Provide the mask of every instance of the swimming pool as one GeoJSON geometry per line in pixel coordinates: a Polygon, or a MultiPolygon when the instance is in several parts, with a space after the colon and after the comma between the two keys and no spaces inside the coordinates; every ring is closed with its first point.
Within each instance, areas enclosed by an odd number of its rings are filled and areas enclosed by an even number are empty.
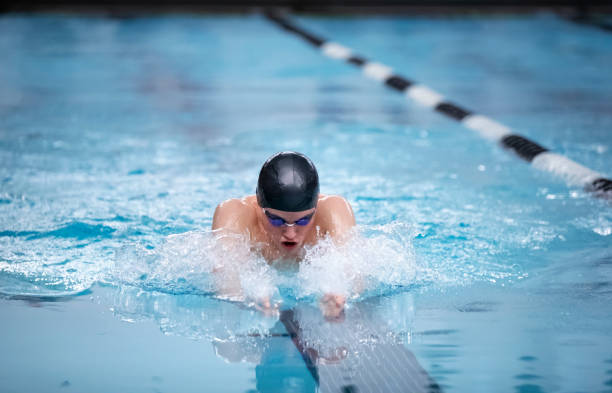
{"type": "MultiPolygon", "coordinates": [[[[258,15],[171,15],[119,19],[65,15],[5,15],[0,18],[0,113],[0,313],[1,391],[316,391],[366,391],[393,358],[419,375],[421,367],[442,391],[596,392],[612,390],[611,246],[612,216],[609,204],[538,171],[444,117],[410,102],[343,63],[331,61],[258,15]],[[238,304],[211,298],[208,271],[209,229],[215,205],[224,199],[253,193],[258,169],[267,156],[284,149],[302,151],[318,165],[322,192],[343,195],[352,203],[363,240],[352,259],[373,282],[372,290],[349,305],[344,322],[332,324],[321,319],[312,297],[341,280],[323,274],[335,256],[313,255],[311,268],[292,275],[266,276],[285,299],[284,313],[272,319],[238,304]]],[[[527,15],[422,17],[296,17],[299,24],[386,64],[464,105],[501,122],[561,154],[609,176],[610,148],[610,34],[570,23],[549,13],[527,15]]],[[[380,382],[380,391],[398,391],[380,382]]]]}

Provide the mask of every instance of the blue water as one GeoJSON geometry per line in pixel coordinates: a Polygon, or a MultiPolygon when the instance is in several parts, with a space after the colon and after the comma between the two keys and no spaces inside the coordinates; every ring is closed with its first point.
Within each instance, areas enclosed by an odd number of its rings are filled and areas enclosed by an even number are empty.
{"type": "MultiPolygon", "coordinates": [[[[330,290],[349,291],[336,265],[355,265],[369,280],[369,290],[350,302],[346,320],[362,308],[415,357],[445,391],[608,392],[612,390],[612,320],[609,315],[612,294],[612,212],[610,205],[533,168],[453,122],[360,75],[359,70],[327,58],[258,15],[174,15],[125,19],[53,15],[3,15],[0,19],[0,233],[0,384],[6,392],[41,391],[213,391],[244,392],[271,386],[284,391],[313,391],[315,385],[302,360],[277,321],[240,304],[215,299],[210,280],[213,241],[209,232],[213,210],[221,200],[253,193],[260,163],[276,151],[291,149],[308,154],[319,168],[322,193],[345,195],[354,208],[359,232],[354,254],[346,256],[331,247],[316,249],[298,273],[281,274],[254,260],[256,280],[246,283],[251,291],[271,291],[290,308],[303,309],[302,327],[328,325],[312,315],[318,294],[330,290]],[[263,371],[271,364],[279,364],[271,374],[263,371]]],[[[545,13],[515,16],[395,17],[298,17],[298,23],[439,92],[458,104],[495,119],[553,150],[610,177],[611,148],[612,48],[610,35],[545,13]]],[[[322,352],[354,347],[321,334],[307,339],[322,352]]]]}

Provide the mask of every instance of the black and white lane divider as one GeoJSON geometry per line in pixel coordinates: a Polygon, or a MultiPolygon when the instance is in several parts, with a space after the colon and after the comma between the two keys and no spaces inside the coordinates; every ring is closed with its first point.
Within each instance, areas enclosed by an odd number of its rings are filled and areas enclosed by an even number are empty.
{"type": "Polygon", "coordinates": [[[419,84],[393,72],[389,66],[369,60],[353,53],[351,49],[334,42],[319,37],[297,26],[284,17],[274,12],[267,12],[266,17],[287,31],[294,33],[321,50],[324,55],[333,59],[342,60],[361,68],[364,75],[385,84],[389,87],[405,94],[408,98],[437,111],[460,122],[466,127],[476,132],[484,138],[499,143],[505,148],[513,151],[521,158],[531,163],[535,168],[552,173],[562,178],[571,186],[579,186],[599,197],[612,199],[612,180],[605,178],[602,174],[581,165],[564,156],[551,152],[546,148],[522,136],[513,133],[510,128],[490,118],[475,113],[449,101],[442,95],[424,85],[419,84]]]}

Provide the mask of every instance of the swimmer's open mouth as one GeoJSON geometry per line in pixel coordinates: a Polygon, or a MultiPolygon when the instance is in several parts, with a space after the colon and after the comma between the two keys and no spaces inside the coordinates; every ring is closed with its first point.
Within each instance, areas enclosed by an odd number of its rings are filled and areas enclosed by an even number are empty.
{"type": "Polygon", "coordinates": [[[282,241],[283,246],[287,247],[288,248],[292,248],[296,246],[297,246],[297,242],[287,241],[283,242],[282,241]]]}

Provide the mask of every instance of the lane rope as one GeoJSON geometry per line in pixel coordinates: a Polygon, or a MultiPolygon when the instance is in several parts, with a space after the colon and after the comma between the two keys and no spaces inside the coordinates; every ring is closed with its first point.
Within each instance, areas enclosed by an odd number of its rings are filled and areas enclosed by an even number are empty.
{"type": "Polygon", "coordinates": [[[607,199],[612,199],[612,181],[602,174],[577,163],[566,157],[555,153],[523,136],[513,133],[510,128],[488,117],[474,113],[448,100],[441,94],[430,88],[395,73],[392,68],[384,64],[369,60],[362,56],[356,54],[350,49],[340,44],[317,36],[299,27],[280,14],[268,10],[265,14],[267,18],[289,32],[295,34],[319,49],[326,56],[336,60],[341,60],[360,68],[365,76],[380,82],[393,89],[403,94],[409,99],[434,110],[461,123],[467,128],[478,133],[483,138],[500,144],[505,148],[514,152],[519,157],[530,163],[534,167],[540,170],[549,172],[561,178],[570,186],[580,186],[595,196],[607,199]]]}
{"type": "Polygon", "coordinates": [[[604,19],[589,15],[588,13],[583,13],[570,17],[566,17],[566,19],[574,23],[591,27],[598,28],[608,33],[612,33],[612,24],[604,19]]]}

